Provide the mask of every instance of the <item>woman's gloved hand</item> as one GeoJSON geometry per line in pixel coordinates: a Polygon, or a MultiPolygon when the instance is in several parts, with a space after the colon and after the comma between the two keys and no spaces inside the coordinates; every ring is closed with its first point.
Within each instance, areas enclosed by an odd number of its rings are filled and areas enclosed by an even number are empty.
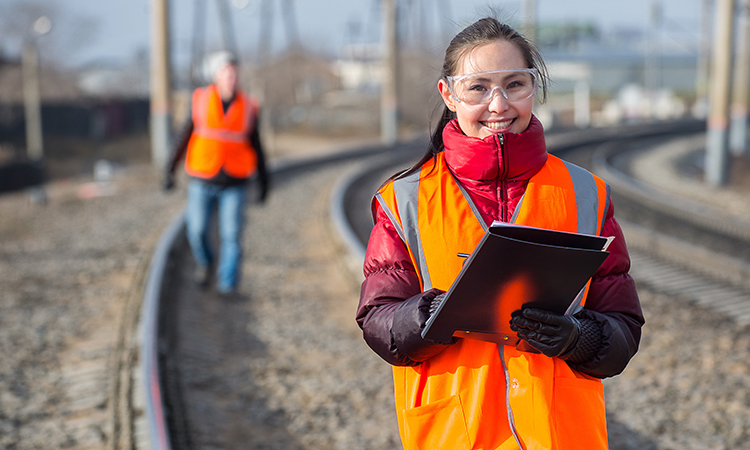
{"type": "Polygon", "coordinates": [[[581,335],[581,325],[578,319],[569,315],[562,315],[534,308],[526,308],[512,312],[510,324],[513,331],[517,332],[517,336],[545,355],[551,357],[559,357],[563,358],[574,351],[581,335]]]}
{"type": "Polygon", "coordinates": [[[416,295],[402,302],[394,312],[391,328],[391,336],[398,351],[413,361],[422,362],[441,352],[450,345],[456,342],[456,338],[452,338],[450,342],[438,342],[421,338],[421,332],[430,316],[430,310],[438,297],[445,292],[434,288],[416,295]]]}

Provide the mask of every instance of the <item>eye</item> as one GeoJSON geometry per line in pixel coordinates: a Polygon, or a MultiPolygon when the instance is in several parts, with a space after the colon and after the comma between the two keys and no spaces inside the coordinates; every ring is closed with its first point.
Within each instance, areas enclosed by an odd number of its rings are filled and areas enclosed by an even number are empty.
{"type": "Polygon", "coordinates": [[[526,84],[524,80],[517,79],[509,82],[505,90],[511,90],[523,88],[526,84]]]}
{"type": "Polygon", "coordinates": [[[487,88],[485,85],[477,83],[469,85],[468,90],[470,91],[474,91],[483,92],[487,90],[487,88]]]}

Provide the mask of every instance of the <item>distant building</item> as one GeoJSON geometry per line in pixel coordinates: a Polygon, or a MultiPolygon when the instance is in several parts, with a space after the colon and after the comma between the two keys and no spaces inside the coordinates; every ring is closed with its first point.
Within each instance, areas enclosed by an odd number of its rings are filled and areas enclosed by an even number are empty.
{"type": "Polygon", "coordinates": [[[135,98],[144,99],[149,97],[150,74],[149,65],[145,53],[128,64],[117,63],[106,61],[99,61],[88,64],[79,70],[78,81],[78,86],[85,95],[98,98],[135,98]]]}
{"type": "Polygon", "coordinates": [[[384,73],[381,48],[381,44],[361,44],[359,45],[351,45],[344,47],[339,58],[334,63],[335,71],[340,79],[343,90],[378,93],[384,73]]]}

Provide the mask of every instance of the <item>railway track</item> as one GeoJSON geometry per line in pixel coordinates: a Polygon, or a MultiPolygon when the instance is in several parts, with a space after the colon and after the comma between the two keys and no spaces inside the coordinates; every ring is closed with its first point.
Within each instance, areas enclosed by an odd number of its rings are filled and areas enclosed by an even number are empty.
{"type": "MultiPolygon", "coordinates": [[[[694,141],[701,142],[703,123],[687,121],[667,125],[640,126],[625,130],[607,129],[594,132],[552,136],[548,144],[550,152],[591,170],[605,179],[612,187],[616,216],[623,226],[632,254],[634,275],[641,281],[666,294],[685,297],[702,305],[732,314],[733,319],[743,324],[750,324],[750,220],[691,199],[657,189],[631,175],[630,166],[642,153],[670,143],[678,138],[692,137],[694,141]]],[[[358,241],[353,247],[361,257],[368,237],[370,224],[362,221],[364,196],[375,191],[387,174],[393,174],[398,166],[386,164],[349,176],[349,191],[342,195],[346,210],[344,219],[339,222],[343,233],[353,233],[358,241]]]]}
{"type": "MultiPolygon", "coordinates": [[[[747,218],[727,213],[725,208],[720,208],[653,188],[632,176],[628,169],[633,163],[633,146],[626,144],[618,146],[607,144],[599,147],[592,156],[592,169],[608,180],[616,194],[614,198],[619,215],[626,217],[623,226],[632,249],[633,275],[641,281],[666,294],[685,298],[704,307],[720,311],[741,325],[750,324],[750,222],[747,218]]],[[[703,134],[699,134],[695,140],[700,141],[703,134]]],[[[656,146],[670,145],[667,141],[656,146]]]]}
{"type": "MultiPolygon", "coordinates": [[[[342,260],[337,269],[346,274],[335,295],[356,296],[356,283],[352,283],[352,271],[360,272],[364,246],[369,234],[369,198],[386,176],[407,165],[422,153],[423,143],[417,142],[390,151],[364,150],[276,169],[278,187],[309,199],[289,205],[286,218],[274,218],[276,226],[259,226],[262,238],[249,239],[249,254],[255,259],[243,282],[249,293],[228,301],[196,290],[190,281],[191,261],[176,218],[157,251],[143,308],[144,337],[139,375],[145,382],[147,419],[135,427],[143,448],[236,448],[241,443],[254,448],[353,448],[399,448],[387,398],[382,410],[369,411],[359,403],[390,395],[390,377],[386,372],[382,387],[370,392],[345,378],[372,372],[379,362],[368,355],[357,332],[341,324],[352,321],[356,298],[344,308],[325,296],[331,285],[315,278],[337,276],[321,269],[332,257],[342,260]],[[315,227],[322,260],[310,255],[296,243],[296,234],[308,232],[315,227]],[[336,230],[326,228],[328,196],[314,195],[320,191],[332,192],[330,208],[336,230]],[[345,244],[325,241],[332,232],[341,235],[345,244]],[[270,235],[286,232],[286,242],[273,241],[270,235]],[[310,359],[327,361],[326,374],[310,359]],[[319,336],[332,333],[347,339],[332,339],[319,336]],[[296,217],[310,226],[291,224],[296,217]],[[273,247],[292,244],[292,251],[273,247]],[[297,346],[297,353],[284,349],[297,346]]],[[[738,323],[750,323],[750,288],[747,284],[748,241],[746,223],[694,203],[660,199],[660,195],[628,174],[633,159],[643,149],[661,145],[687,133],[701,133],[702,123],[684,122],[552,135],[547,139],[550,151],[599,174],[613,186],[614,202],[628,240],[636,280],[659,293],[685,299],[732,317],[738,323]]],[[[645,438],[632,446],[612,448],[654,448],[645,438]]],[[[621,427],[620,435],[635,434],[621,427]]]]}
{"type": "MultiPolygon", "coordinates": [[[[145,394],[144,417],[133,424],[134,434],[142,437],[136,448],[170,449],[213,448],[340,448],[329,440],[336,434],[339,411],[324,411],[330,417],[321,424],[319,416],[326,407],[309,405],[313,393],[299,383],[289,387],[290,372],[304,373],[305,361],[298,361],[293,369],[288,366],[294,358],[286,358],[285,349],[299,347],[300,329],[289,323],[267,326],[261,317],[274,310],[274,315],[321,314],[317,309],[293,311],[295,304],[280,312],[273,309],[302,295],[289,280],[304,268],[303,278],[325,266],[326,261],[308,261],[295,234],[309,232],[312,227],[330,239],[330,230],[326,230],[328,193],[341,173],[372,157],[395,155],[401,147],[389,149],[377,148],[359,149],[273,168],[273,189],[269,202],[282,196],[284,205],[250,209],[247,234],[257,235],[246,239],[246,265],[257,269],[243,275],[241,291],[248,292],[229,299],[217,297],[213,292],[198,289],[191,278],[192,262],[184,237],[181,218],[177,216],[165,233],[155,253],[143,303],[142,320],[141,365],[132,377],[141,380],[135,392],[145,394]],[[301,401],[294,409],[316,408],[306,419],[289,418],[279,410],[285,408],[266,397],[281,389],[289,401],[301,401]],[[293,420],[304,422],[306,439],[319,447],[300,443],[285,430],[293,420]],[[264,384],[261,372],[274,374],[273,382],[264,384]],[[308,224],[303,231],[295,230],[303,222],[308,224]],[[264,215],[263,219],[254,218],[255,210],[264,215]],[[289,393],[300,391],[301,400],[289,393]],[[236,394],[237,399],[227,399],[229,394],[236,394]]],[[[307,281],[316,295],[306,295],[307,303],[326,310],[331,308],[324,293],[333,290],[349,289],[347,296],[355,302],[351,281],[336,280],[337,275],[349,279],[347,274],[324,273],[319,280],[300,280],[298,286],[307,281]],[[319,282],[328,278],[338,283],[332,287],[319,282]]],[[[353,352],[361,352],[349,311],[341,311],[339,321],[349,325],[332,324],[332,328],[348,334],[347,341],[353,352]]],[[[376,444],[379,449],[395,446],[394,436],[356,437],[376,444]]],[[[340,252],[334,257],[344,259],[343,250],[333,241],[329,246],[313,253],[340,252]]],[[[323,383],[341,384],[338,380],[317,375],[323,383]]],[[[360,366],[377,363],[375,358],[363,353],[366,360],[360,366]]],[[[390,415],[385,410],[379,415],[368,411],[373,420],[390,415]]],[[[325,392],[342,388],[326,385],[325,392]]],[[[329,297],[344,297],[340,292],[329,297]]],[[[319,351],[312,347],[308,355],[319,351]]]]}

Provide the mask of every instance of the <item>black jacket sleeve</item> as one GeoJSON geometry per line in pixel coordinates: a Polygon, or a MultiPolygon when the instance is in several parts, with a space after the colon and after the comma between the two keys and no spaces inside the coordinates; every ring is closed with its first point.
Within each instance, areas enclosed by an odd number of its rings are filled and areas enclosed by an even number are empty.
{"type": "Polygon", "coordinates": [[[360,301],[357,312],[357,323],[363,331],[363,336],[369,347],[388,363],[398,366],[406,366],[417,365],[443,351],[448,345],[423,339],[421,333],[428,316],[429,306],[433,298],[442,291],[434,289],[422,293],[418,276],[409,258],[407,250],[390,221],[381,208],[376,208],[376,223],[371,233],[364,265],[365,279],[361,287],[360,301]]]}
{"type": "Polygon", "coordinates": [[[168,160],[165,170],[165,173],[168,177],[173,175],[178,163],[184,156],[187,150],[188,144],[194,129],[194,124],[192,118],[192,112],[189,112],[189,118],[184,125],[179,133],[176,137],[175,145],[172,150],[171,156],[168,160]]]}
{"type": "Polygon", "coordinates": [[[264,152],[262,147],[259,128],[260,130],[259,121],[260,117],[258,114],[255,125],[251,130],[249,134],[249,141],[255,150],[257,157],[257,174],[261,190],[259,198],[261,202],[265,200],[269,190],[269,179],[264,152]]]}

